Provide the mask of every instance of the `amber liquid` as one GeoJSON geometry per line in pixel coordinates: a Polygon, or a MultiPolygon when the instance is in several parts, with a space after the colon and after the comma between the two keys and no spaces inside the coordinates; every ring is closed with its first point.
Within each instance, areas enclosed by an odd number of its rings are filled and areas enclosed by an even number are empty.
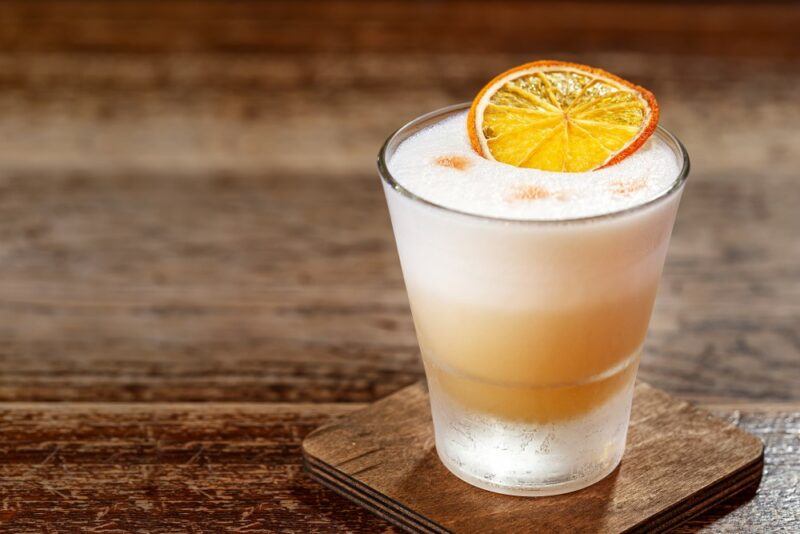
{"type": "Polygon", "coordinates": [[[657,288],[654,284],[603,302],[592,302],[580,307],[524,310],[502,309],[459,302],[409,288],[415,324],[429,379],[435,380],[447,395],[465,408],[513,421],[536,423],[559,422],[579,417],[600,406],[616,393],[630,385],[635,375],[657,288]]]}

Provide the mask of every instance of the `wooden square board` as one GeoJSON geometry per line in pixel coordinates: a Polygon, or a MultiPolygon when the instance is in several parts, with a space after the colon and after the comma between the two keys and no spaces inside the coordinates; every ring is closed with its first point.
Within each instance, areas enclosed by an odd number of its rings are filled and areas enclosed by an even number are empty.
{"type": "Polygon", "coordinates": [[[317,481],[402,528],[414,532],[664,532],[741,491],[755,490],[761,479],[763,464],[763,446],[760,440],[703,411],[640,382],[636,387],[625,455],[619,468],[599,483],[577,492],[551,497],[517,497],[495,494],[469,485],[448,472],[436,455],[426,388],[422,382],[406,388],[358,412],[313,431],[302,444],[306,468],[317,481]]]}

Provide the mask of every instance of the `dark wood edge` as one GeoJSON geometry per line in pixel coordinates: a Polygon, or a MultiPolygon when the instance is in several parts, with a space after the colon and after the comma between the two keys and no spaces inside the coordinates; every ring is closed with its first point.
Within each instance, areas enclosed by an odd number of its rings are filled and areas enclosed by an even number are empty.
{"type": "MultiPolygon", "coordinates": [[[[340,426],[342,422],[339,418],[321,426],[311,432],[306,436],[301,445],[305,469],[314,479],[359,505],[369,502],[368,509],[385,519],[410,532],[418,532],[449,533],[449,530],[426,517],[418,514],[401,503],[381,493],[316,457],[307,449],[307,445],[311,440],[340,426]]],[[[421,386],[427,395],[427,385],[424,379],[403,388],[395,393],[353,412],[345,417],[350,417],[386,402],[390,402],[393,396],[404,391],[421,386]]]]}
{"type": "Polygon", "coordinates": [[[345,474],[338,469],[310,455],[305,458],[306,469],[313,469],[314,473],[325,476],[329,481],[337,484],[345,490],[369,500],[373,505],[378,507],[397,518],[414,527],[414,532],[432,532],[441,533],[450,532],[445,527],[428,518],[417,513],[400,502],[393,499],[350,476],[345,474]]]}
{"type": "Polygon", "coordinates": [[[325,475],[320,472],[314,471],[313,466],[305,465],[310,477],[320,484],[352,502],[371,513],[381,518],[404,531],[413,533],[420,532],[428,532],[413,527],[412,524],[406,523],[398,517],[388,512],[376,505],[373,505],[373,501],[351,493],[338,484],[327,479],[325,475]]]}
{"type": "Polygon", "coordinates": [[[709,510],[727,500],[749,489],[756,489],[760,484],[762,478],[764,462],[764,448],[762,443],[759,457],[743,466],[732,474],[695,493],[661,513],[654,515],[624,532],[633,534],[668,532],[686,521],[709,510]]]}
{"type": "Polygon", "coordinates": [[[449,533],[450,531],[424,517],[414,513],[410,510],[393,499],[372,490],[367,486],[352,478],[345,475],[341,476],[339,471],[324,462],[310,456],[304,450],[304,466],[309,475],[321,484],[384,519],[408,532],[440,534],[449,533]]]}
{"type": "Polygon", "coordinates": [[[414,531],[430,531],[425,524],[429,521],[384,495],[371,489],[339,471],[328,464],[313,457],[306,457],[304,463],[307,471],[316,477],[324,478],[330,484],[334,484],[340,489],[352,497],[357,498],[359,503],[364,498],[375,507],[396,518],[400,519],[404,522],[416,527],[414,531]]]}

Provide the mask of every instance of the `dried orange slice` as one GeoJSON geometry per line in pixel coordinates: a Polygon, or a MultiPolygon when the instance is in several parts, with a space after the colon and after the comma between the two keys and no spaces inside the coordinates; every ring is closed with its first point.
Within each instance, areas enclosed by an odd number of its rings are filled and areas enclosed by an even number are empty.
{"type": "Polygon", "coordinates": [[[563,172],[589,171],[617,163],[637,150],[652,134],[658,122],[659,110],[655,97],[647,90],[600,69],[578,64],[556,61],[536,61],[509,70],[494,78],[476,95],[468,115],[467,125],[472,147],[484,157],[516,166],[563,172]]]}

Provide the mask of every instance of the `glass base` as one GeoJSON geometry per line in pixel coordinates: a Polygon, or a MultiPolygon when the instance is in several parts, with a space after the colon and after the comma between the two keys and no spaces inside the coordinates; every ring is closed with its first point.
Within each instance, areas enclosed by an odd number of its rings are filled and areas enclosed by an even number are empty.
{"type": "Polygon", "coordinates": [[[444,466],[455,476],[471,485],[487,491],[513,496],[536,497],[553,496],[578,491],[594,484],[605,478],[613,472],[621,462],[621,457],[607,469],[598,473],[593,477],[584,478],[565,482],[544,485],[537,483],[529,485],[502,485],[493,483],[483,478],[476,477],[462,470],[455,465],[450,463],[449,459],[441,454],[437,447],[437,453],[444,466]]]}
{"type": "Polygon", "coordinates": [[[540,496],[555,495],[579,490],[597,482],[609,475],[619,464],[623,457],[633,391],[633,381],[602,404],[584,415],[566,420],[537,423],[505,420],[493,415],[470,410],[449,397],[435,380],[429,380],[429,387],[437,453],[443,464],[456,476],[474,486],[497,493],[522,496],[540,496]]]}

